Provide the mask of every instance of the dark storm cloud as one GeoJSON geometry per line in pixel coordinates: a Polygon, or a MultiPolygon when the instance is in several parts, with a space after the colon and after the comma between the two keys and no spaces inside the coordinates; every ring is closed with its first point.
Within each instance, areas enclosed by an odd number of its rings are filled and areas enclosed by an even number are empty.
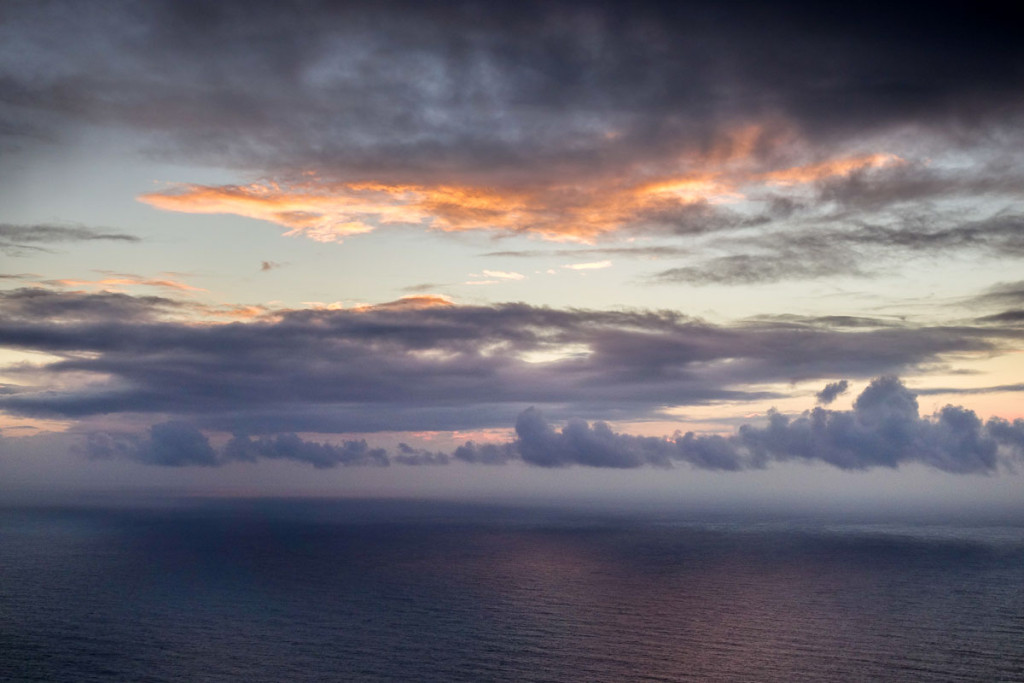
{"type": "Polygon", "coordinates": [[[836,382],[828,383],[821,391],[817,392],[816,397],[818,403],[825,405],[832,403],[836,398],[846,392],[850,383],[846,380],[841,380],[836,382]]]}
{"type": "Polygon", "coordinates": [[[862,378],[914,368],[960,352],[996,352],[1017,338],[1007,329],[890,324],[876,327],[833,325],[812,319],[753,320],[731,325],[715,325],[668,311],[555,309],[518,304],[458,306],[428,297],[359,310],[290,310],[271,312],[251,322],[188,324],[166,318],[171,302],[163,298],[26,289],[0,293],[0,344],[58,355],[58,359],[18,371],[30,379],[23,391],[0,398],[3,410],[22,415],[73,417],[137,413],[161,414],[206,428],[249,434],[298,431],[349,432],[474,428],[505,425],[510,411],[536,404],[558,418],[582,414],[609,420],[649,416],[668,406],[763,399],[773,395],[750,386],[840,376],[862,378]],[[89,383],[65,383],[60,377],[94,377],[89,383]],[[548,362],[528,362],[535,354],[554,354],[548,362]]]}
{"type": "Polygon", "coordinates": [[[46,250],[45,246],[69,242],[102,241],[136,242],[141,241],[136,236],[122,233],[104,232],[91,228],[79,226],[67,226],[40,224],[31,225],[0,224],[0,251],[12,256],[20,256],[32,251],[46,250]]]}
{"type": "Polygon", "coordinates": [[[516,420],[514,441],[478,445],[470,441],[449,453],[414,448],[402,443],[395,455],[368,446],[365,440],[353,440],[335,444],[305,440],[293,433],[255,439],[236,435],[217,455],[205,435],[191,425],[173,421],[152,426],[148,436],[97,432],[88,435],[82,450],[91,457],[123,457],[158,466],[218,465],[233,461],[291,460],[323,469],[341,466],[448,465],[453,459],[472,464],[504,464],[515,460],[545,468],[575,466],[622,469],[687,465],[701,469],[734,471],[767,467],[774,463],[790,461],[819,462],[850,471],[917,463],[952,473],[990,473],[1024,458],[1024,420],[1009,421],[995,418],[983,423],[973,411],[948,404],[932,417],[920,417],[916,396],[896,377],[885,376],[874,379],[855,401],[852,411],[833,411],[818,407],[793,418],[771,410],[764,426],[744,424],[732,435],[675,434],[670,437],[640,436],[614,432],[607,423],[571,419],[560,429],[549,423],[535,407],[522,411],[516,420]]]}
{"type": "MultiPolygon", "coordinates": [[[[1019,114],[1023,49],[1008,7],[995,3],[856,3],[839,6],[816,3],[680,3],[492,2],[414,3],[126,2],[8,2],[0,42],[0,115],[9,134],[25,127],[56,127],[53,117],[129,125],[160,134],[162,152],[181,158],[268,168],[300,168],[395,175],[425,169],[451,174],[546,169],[559,175],[601,173],[639,157],[667,159],[702,140],[714,140],[721,123],[783,117],[817,140],[848,137],[910,123],[958,132],[1019,114]]],[[[762,149],[760,154],[785,154],[785,149],[762,149]]]]}

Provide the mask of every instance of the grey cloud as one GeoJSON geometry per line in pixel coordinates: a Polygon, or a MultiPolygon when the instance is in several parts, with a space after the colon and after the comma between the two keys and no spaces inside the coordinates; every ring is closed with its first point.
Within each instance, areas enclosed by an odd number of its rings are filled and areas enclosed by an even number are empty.
{"type": "Polygon", "coordinates": [[[841,380],[836,382],[826,384],[824,388],[815,395],[818,403],[825,405],[832,403],[838,396],[846,392],[850,383],[846,380],[841,380]]]}
{"type": "Polygon", "coordinates": [[[971,351],[995,352],[1014,338],[1009,330],[984,327],[917,327],[899,324],[875,327],[843,327],[796,319],[714,325],[671,312],[563,310],[517,304],[485,306],[383,307],[358,311],[306,310],[278,311],[252,322],[192,325],[166,319],[167,300],[153,297],[18,290],[0,294],[0,341],[7,346],[55,353],[61,358],[24,372],[37,374],[36,388],[0,397],[0,408],[16,414],[70,417],[110,414],[150,413],[191,421],[202,428],[250,434],[273,432],[358,432],[503,426],[508,410],[535,404],[560,417],[582,414],[609,419],[645,418],[666,406],[763,399],[771,395],[746,388],[753,384],[844,376],[854,378],[896,372],[941,359],[944,354],[971,351]],[[569,344],[588,350],[545,363],[528,363],[523,354],[557,351],[569,344]],[[60,384],[56,378],[77,372],[96,375],[89,385],[60,384]]]}
{"type": "Polygon", "coordinates": [[[847,138],[911,121],[956,132],[1019,115],[1022,49],[1008,8],[947,3],[924,11],[914,3],[864,3],[826,8],[814,3],[635,2],[631,4],[459,2],[428,6],[418,3],[257,2],[113,2],[95,5],[53,0],[10,5],[0,34],[0,82],[4,128],[11,133],[71,119],[127,125],[159,134],[166,155],[280,169],[314,168],[363,173],[398,175],[427,168],[446,174],[547,170],[560,176],[600,173],[641,158],[675,159],[682,147],[698,147],[718,132],[719,122],[786,117],[815,139],[847,138]]]}
{"type": "Polygon", "coordinates": [[[122,457],[151,465],[169,467],[200,466],[218,466],[220,462],[207,437],[193,425],[177,421],[154,424],[146,437],[135,434],[98,432],[89,434],[82,449],[87,456],[94,458],[122,457]]]}
{"type": "Polygon", "coordinates": [[[651,247],[606,247],[563,249],[510,250],[486,252],[481,256],[490,257],[533,258],[540,257],[579,258],[593,256],[659,257],[675,257],[689,255],[694,251],[690,248],[667,246],[653,246],[651,247]]]}
{"type": "Polygon", "coordinates": [[[93,293],[60,291],[35,287],[25,287],[0,292],[0,312],[7,321],[49,321],[53,323],[65,323],[82,324],[89,322],[109,322],[113,321],[134,322],[158,318],[167,313],[183,307],[182,303],[169,298],[154,296],[136,296],[112,292],[93,293]]]}
{"type": "Polygon", "coordinates": [[[803,254],[791,249],[781,249],[775,253],[755,254],[740,254],[713,258],[699,265],[675,267],[658,272],[650,278],[653,283],[686,283],[699,285],[714,284],[746,285],[789,280],[814,279],[839,275],[859,275],[863,274],[857,263],[838,254],[803,254]]]}
{"type": "Polygon", "coordinates": [[[919,390],[917,394],[924,395],[948,394],[967,395],[975,395],[991,393],[1014,392],[1024,392],[1024,384],[1007,384],[982,387],[963,388],[939,387],[919,390]]]}
{"type": "Polygon", "coordinates": [[[451,457],[446,453],[438,451],[431,451],[424,449],[417,449],[401,442],[398,446],[398,453],[393,456],[393,461],[399,464],[411,466],[432,465],[448,465],[451,457]]]}
{"type": "Polygon", "coordinates": [[[985,425],[987,431],[997,442],[1006,446],[1020,459],[1024,459],[1024,419],[1019,418],[1011,421],[999,418],[991,418],[985,425]]]}
{"type": "Polygon", "coordinates": [[[946,169],[919,162],[904,161],[879,168],[862,169],[843,175],[830,177],[816,183],[814,203],[830,205],[841,211],[878,213],[897,209],[901,206],[969,197],[1001,202],[1018,200],[1024,176],[1024,171],[1015,155],[1006,151],[1015,143],[1004,142],[977,149],[975,161],[967,168],[946,169]]]}
{"type": "Polygon", "coordinates": [[[0,227],[0,251],[12,256],[22,255],[31,251],[46,250],[42,245],[49,245],[69,242],[98,241],[137,242],[141,240],[136,236],[124,233],[104,232],[91,228],[79,226],[68,226],[41,224],[35,225],[18,225],[3,223],[0,227]]]}
{"type": "Polygon", "coordinates": [[[425,293],[434,291],[449,286],[443,283],[422,283],[408,286],[402,288],[402,291],[413,293],[425,293]]]}
{"type": "Polygon", "coordinates": [[[856,400],[852,411],[833,411],[817,408],[793,420],[775,412],[770,417],[768,426],[763,428],[744,426],[738,432],[737,443],[758,460],[819,460],[843,469],[865,469],[878,466],[897,467],[902,463],[918,462],[947,471],[959,473],[993,471],[997,465],[998,441],[984,429],[981,421],[973,411],[954,406],[945,406],[935,418],[920,418],[916,396],[894,377],[882,377],[873,381],[856,400]]]}
{"type": "Polygon", "coordinates": [[[918,251],[935,251],[957,248],[976,249],[1003,256],[1024,256],[1024,215],[1001,213],[985,219],[966,222],[946,228],[928,229],[928,223],[936,222],[928,217],[917,217],[896,227],[866,225],[857,230],[827,237],[855,244],[886,248],[894,247],[918,251]]]}
{"type": "Polygon", "coordinates": [[[524,462],[542,466],[580,465],[619,468],[686,463],[699,468],[733,470],[766,467],[772,463],[796,460],[826,463],[841,469],[858,470],[918,463],[952,473],[987,473],[1024,455],[1024,422],[993,419],[984,424],[973,411],[948,404],[934,417],[920,417],[916,396],[894,376],[876,378],[861,394],[850,411],[832,411],[818,407],[795,418],[771,411],[766,426],[742,425],[734,435],[697,435],[692,432],[668,438],[642,437],[616,433],[601,421],[591,426],[581,420],[571,421],[558,432],[533,409],[523,412],[516,423],[517,447],[524,462]],[[1009,459],[1000,459],[1000,448],[1004,448],[1009,459]]]}
{"type": "Polygon", "coordinates": [[[770,410],[765,426],[744,424],[732,435],[675,434],[667,438],[616,433],[607,423],[570,419],[558,430],[534,407],[522,411],[515,420],[515,441],[480,444],[467,442],[450,453],[399,445],[397,455],[367,445],[366,440],[351,440],[336,444],[304,440],[293,433],[258,438],[236,435],[217,455],[204,434],[191,425],[175,421],[152,426],[148,436],[101,432],[89,434],[81,450],[91,457],[123,457],[158,466],[214,466],[233,461],[290,460],[323,469],[341,466],[446,465],[455,460],[472,464],[505,464],[514,460],[545,468],[574,466],[626,469],[648,466],[667,467],[683,464],[702,469],[732,471],[767,467],[774,463],[794,460],[825,463],[849,471],[917,463],[952,473],[989,473],[1024,458],[1024,420],[1007,421],[996,417],[985,423],[971,410],[947,404],[934,417],[920,417],[917,398],[899,379],[889,376],[875,378],[856,400],[851,411],[833,411],[818,407],[794,418],[770,410]]]}
{"type": "Polygon", "coordinates": [[[1024,281],[997,284],[974,298],[973,301],[984,305],[1024,305],[1024,281]]]}
{"type": "Polygon", "coordinates": [[[1021,323],[1024,323],[1024,309],[1016,309],[977,318],[978,322],[1000,324],[1009,324],[1013,325],[1021,323]]]}
{"type": "Polygon", "coordinates": [[[976,322],[984,324],[1014,327],[1024,322],[1024,281],[999,283],[977,295],[968,298],[963,302],[973,310],[983,309],[1003,308],[999,312],[977,317],[976,322]]]}
{"type": "Polygon", "coordinates": [[[224,447],[224,457],[228,460],[247,460],[251,461],[261,458],[290,460],[309,464],[319,469],[332,468],[340,465],[347,466],[363,466],[367,465],[386,466],[390,463],[385,449],[369,447],[365,440],[348,440],[339,445],[329,443],[304,440],[294,434],[282,434],[271,438],[252,439],[247,436],[236,436],[224,447]]]}
{"type": "MultiPolygon", "coordinates": [[[[517,438],[516,446],[523,460],[531,464],[548,467],[577,464],[601,467],[628,468],[636,467],[645,463],[649,454],[644,448],[644,442],[637,438],[614,434],[605,422],[597,422],[593,427],[580,420],[572,420],[560,432],[556,432],[535,409],[531,408],[518,415],[515,427],[517,438]]],[[[650,444],[656,448],[661,442],[657,439],[651,439],[650,444]]]]}
{"type": "Polygon", "coordinates": [[[468,441],[453,451],[453,458],[465,462],[477,464],[498,465],[504,464],[518,457],[518,455],[513,443],[488,443],[478,444],[473,441],[468,441]]]}
{"type": "Polygon", "coordinates": [[[878,223],[869,222],[866,216],[823,215],[801,219],[814,226],[809,229],[801,228],[799,222],[787,229],[763,233],[755,236],[721,238],[711,244],[714,249],[733,253],[704,260],[695,264],[671,268],[652,274],[650,281],[656,283],[672,283],[745,285],[790,280],[806,280],[840,275],[866,277],[884,273],[884,264],[918,254],[925,255],[971,252],[994,258],[1016,258],[1024,255],[1024,217],[1016,213],[1001,212],[981,219],[965,220],[955,211],[942,212],[925,207],[915,211],[904,211],[880,218],[878,223]]]}

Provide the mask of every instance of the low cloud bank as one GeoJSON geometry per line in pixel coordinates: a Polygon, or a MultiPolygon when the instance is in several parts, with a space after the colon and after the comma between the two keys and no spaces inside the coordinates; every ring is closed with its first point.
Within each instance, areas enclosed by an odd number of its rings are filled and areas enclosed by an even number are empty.
{"type": "MultiPolygon", "coordinates": [[[[81,451],[93,458],[121,457],[152,465],[173,467],[222,465],[232,461],[291,460],[323,469],[341,466],[446,465],[455,460],[469,463],[498,465],[518,460],[530,465],[552,468],[573,465],[622,469],[646,466],[669,467],[682,463],[701,469],[732,471],[765,467],[775,462],[798,460],[824,463],[849,471],[916,463],[952,473],[990,473],[1024,458],[1024,421],[993,418],[984,423],[972,410],[948,404],[932,417],[921,417],[916,397],[896,376],[877,377],[857,398],[851,410],[829,410],[819,406],[794,418],[770,410],[765,426],[743,425],[732,435],[698,435],[691,432],[664,437],[639,436],[614,432],[607,423],[572,419],[559,429],[548,422],[534,407],[521,412],[515,423],[516,438],[510,442],[477,444],[470,440],[450,453],[417,449],[401,443],[395,454],[368,446],[365,440],[349,440],[336,444],[305,440],[293,433],[255,439],[237,434],[217,452],[204,434],[189,423],[169,422],[151,426],[148,435],[97,432],[89,435],[81,451]]],[[[845,388],[845,381],[827,385],[819,394],[819,400],[845,388]]]]}

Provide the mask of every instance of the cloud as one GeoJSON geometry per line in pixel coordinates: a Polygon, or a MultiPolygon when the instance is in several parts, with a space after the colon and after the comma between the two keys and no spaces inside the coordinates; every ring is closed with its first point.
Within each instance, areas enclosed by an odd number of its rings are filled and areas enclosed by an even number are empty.
{"type": "Polygon", "coordinates": [[[993,393],[1016,392],[1024,392],[1024,384],[1007,384],[1003,385],[999,385],[980,387],[959,388],[947,387],[937,387],[918,390],[918,394],[923,395],[949,394],[968,395],[976,395],[993,393]]]}
{"type": "Polygon", "coordinates": [[[763,179],[772,184],[787,186],[817,182],[839,178],[845,178],[867,169],[878,169],[905,163],[906,161],[893,154],[885,153],[879,153],[858,157],[830,159],[822,162],[771,171],[764,174],[763,179]]]}
{"type": "MultiPolygon", "coordinates": [[[[377,230],[410,229],[528,237],[595,245],[593,250],[504,250],[496,254],[678,258],[650,275],[651,283],[734,284],[876,276],[909,257],[981,256],[1004,260],[1024,257],[1020,203],[1024,168],[1020,162],[1024,49],[1013,32],[1010,14],[995,6],[949,5],[928,13],[902,3],[825,9],[810,3],[632,3],[628,9],[613,3],[446,3],[444,11],[401,1],[376,5],[310,2],[297,13],[274,3],[226,1],[200,12],[170,1],[115,3],[110,11],[86,10],[59,0],[44,0],[10,9],[0,33],[0,86],[4,103],[0,126],[30,148],[44,140],[74,140],[85,126],[129,132],[150,157],[227,169],[237,182],[173,184],[139,197],[156,209],[197,214],[226,214],[264,221],[293,236],[334,243],[377,230]],[[672,244],[605,246],[614,237],[652,237],[672,244]]],[[[115,233],[56,227],[63,239],[128,239],[115,233]]],[[[483,275],[473,285],[504,279],[483,275]]]]}
{"type": "Polygon", "coordinates": [[[608,268],[612,266],[612,261],[608,260],[603,261],[568,264],[562,266],[563,268],[578,271],[595,270],[608,268]]]}
{"type": "Polygon", "coordinates": [[[188,213],[237,215],[270,222],[288,229],[287,236],[301,235],[322,242],[339,242],[348,237],[369,232],[383,226],[420,226],[444,232],[486,231],[508,234],[526,233],[557,241],[588,242],[613,231],[637,229],[680,232],[703,231],[714,227],[710,221],[687,228],[687,222],[711,203],[742,199],[735,180],[714,180],[706,173],[681,175],[667,171],[659,181],[629,176],[603,179],[587,186],[561,184],[553,180],[544,186],[390,184],[373,179],[347,183],[310,178],[308,173],[299,180],[272,180],[246,185],[203,186],[186,184],[139,196],[139,200],[159,209],[188,213]]]}
{"type": "Polygon", "coordinates": [[[996,468],[998,441],[984,429],[981,421],[973,411],[954,406],[945,406],[935,418],[920,418],[915,395],[894,377],[882,377],[873,381],[856,400],[852,411],[833,411],[817,408],[793,420],[778,413],[772,414],[766,428],[743,427],[736,440],[756,458],[773,460],[819,460],[843,469],[865,469],[877,466],[895,467],[908,462],[918,462],[947,471],[959,473],[992,471],[996,468]]]}
{"type": "Polygon", "coordinates": [[[1020,340],[1012,329],[987,326],[917,326],[897,321],[850,324],[847,320],[785,318],[716,325],[669,311],[559,309],[519,304],[461,306],[443,297],[422,294],[380,304],[336,309],[262,310],[253,317],[178,319],[183,310],[195,315],[202,309],[158,297],[21,289],[0,293],[0,342],[11,348],[52,354],[44,363],[18,370],[24,384],[16,394],[0,396],[0,409],[18,415],[71,418],[149,414],[192,423],[203,429],[253,434],[280,432],[359,432],[492,427],[506,424],[508,412],[534,404],[556,417],[584,414],[605,419],[649,418],[667,407],[771,399],[765,385],[836,377],[867,378],[883,373],[909,371],[963,352],[1000,353],[1020,340]]]}
{"type": "Polygon", "coordinates": [[[582,3],[449,3],[441,10],[402,1],[368,5],[308,2],[299,13],[274,3],[229,0],[199,12],[171,0],[143,3],[124,0],[101,12],[61,0],[43,0],[10,8],[0,29],[0,84],[5,97],[0,127],[18,146],[71,138],[85,125],[126,130],[157,158],[236,169],[244,182],[218,185],[180,184],[141,197],[164,210],[249,216],[316,240],[336,241],[387,226],[410,225],[441,231],[485,231],[591,243],[614,232],[694,235],[746,225],[763,211],[732,220],[707,207],[799,203],[809,194],[833,206],[875,208],[957,194],[960,200],[1019,199],[1020,166],[1011,151],[1020,147],[1021,48],[1008,13],[1000,8],[950,5],[927,15],[905,4],[824,9],[810,3],[738,4],[637,2],[628,7],[582,3]]]}
{"type": "Polygon", "coordinates": [[[979,296],[978,299],[984,301],[996,301],[1000,303],[1024,303],[1024,281],[1016,281],[1018,282],[1002,283],[998,284],[990,288],[979,296]]]}
{"type": "Polygon", "coordinates": [[[526,276],[518,272],[506,271],[483,270],[482,272],[484,276],[507,280],[523,280],[526,276]]]}
{"type": "Polygon", "coordinates": [[[219,460],[207,437],[194,426],[183,422],[173,421],[152,425],[146,438],[134,434],[97,432],[89,434],[82,449],[89,458],[123,457],[151,465],[167,467],[202,466],[210,467],[220,465],[219,460]]]}
{"type": "Polygon", "coordinates": [[[424,449],[417,449],[401,442],[398,446],[398,453],[393,456],[393,461],[396,463],[409,466],[420,466],[424,465],[431,466],[447,465],[450,461],[450,456],[446,453],[438,451],[431,451],[424,449]]]}
{"type": "Polygon", "coordinates": [[[95,288],[107,291],[115,291],[124,287],[144,286],[186,292],[207,291],[201,288],[193,286],[168,278],[149,278],[137,275],[125,273],[115,273],[108,271],[100,271],[108,276],[94,280],[70,279],[48,280],[43,283],[51,286],[95,288]]]}
{"type": "Polygon", "coordinates": [[[663,440],[615,434],[606,423],[598,422],[593,427],[581,420],[571,420],[560,432],[556,432],[535,409],[531,408],[518,415],[515,427],[517,436],[516,447],[523,460],[531,464],[547,467],[552,467],[576,464],[600,467],[631,468],[655,461],[667,461],[663,440]]]}
{"type": "Polygon", "coordinates": [[[470,277],[478,278],[461,283],[465,285],[476,286],[498,284],[502,282],[523,280],[527,277],[521,273],[510,271],[505,271],[483,270],[481,274],[471,273],[470,277]],[[478,279],[480,278],[488,278],[486,279],[478,279]]]}
{"type": "Polygon", "coordinates": [[[402,175],[402,168],[458,175],[493,173],[496,165],[525,175],[538,169],[562,175],[598,174],[637,159],[672,160],[695,139],[712,139],[722,122],[784,119],[818,142],[896,128],[910,121],[929,128],[1016,114],[1021,49],[1007,8],[948,4],[925,17],[915,4],[871,5],[824,9],[808,3],[740,4],[636,2],[630,8],[561,2],[537,6],[495,1],[484,11],[470,2],[449,3],[441,10],[400,1],[373,6],[310,2],[298,13],[269,2],[224,2],[200,12],[169,0],[149,3],[124,2],[114,11],[83,10],[72,2],[23,3],[8,11],[1,39],[14,48],[0,56],[10,131],[47,129],[58,116],[113,123],[161,135],[165,154],[192,160],[227,159],[243,166],[336,169],[340,164],[364,175],[402,175]],[[274,35],[273,46],[259,37],[274,35]]]}
{"type": "Polygon", "coordinates": [[[0,250],[10,256],[21,256],[33,251],[47,250],[43,245],[51,245],[72,242],[106,241],[123,242],[139,242],[140,238],[130,234],[100,231],[95,229],[81,226],[68,226],[44,224],[20,225],[0,223],[0,250]]]}
{"type": "Polygon", "coordinates": [[[309,464],[319,469],[332,468],[338,466],[387,466],[389,462],[386,450],[378,448],[370,448],[364,440],[353,440],[345,441],[338,445],[322,442],[306,441],[294,434],[283,434],[271,438],[267,437],[255,439],[245,436],[236,436],[224,447],[224,456],[226,460],[244,460],[253,461],[261,458],[290,460],[309,464]]]}
{"type": "Polygon", "coordinates": [[[710,244],[716,251],[739,252],[722,256],[700,259],[698,263],[666,269],[653,274],[650,279],[653,283],[672,283],[744,285],[790,280],[818,279],[840,275],[864,277],[885,273],[885,265],[916,256],[940,256],[952,253],[972,253],[990,258],[1007,259],[1024,256],[1024,216],[1003,212],[974,220],[964,220],[962,210],[937,211],[926,208],[916,212],[903,211],[880,218],[881,223],[870,223],[867,215],[848,216],[826,215],[805,217],[783,229],[742,237],[723,237],[710,244]],[[800,228],[800,222],[816,225],[811,229],[800,228]]]}
{"type": "Polygon", "coordinates": [[[514,443],[486,443],[478,444],[472,441],[468,441],[454,450],[452,457],[457,460],[474,464],[497,465],[505,464],[518,457],[514,443]]]}
{"type": "Polygon", "coordinates": [[[651,281],[657,283],[684,283],[700,285],[711,284],[747,285],[786,280],[801,280],[831,277],[842,274],[853,275],[862,274],[857,261],[845,258],[840,254],[825,254],[804,258],[791,251],[753,255],[743,254],[713,258],[700,265],[676,267],[661,271],[651,276],[651,281]]]}
{"type": "Polygon", "coordinates": [[[683,463],[706,469],[734,470],[765,467],[772,463],[793,460],[823,462],[841,469],[857,470],[917,463],[952,473],[986,473],[1024,457],[1024,420],[1007,421],[996,417],[985,423],[971,410],[947,404],[933,417],[920,417],[916,397],[897,377],[885,376],[874,379],[858,398],[851,411],[832,411],[817,407],[793,419],[772,410],[766,426],[742,425],[734,435],[697,435],[691,432],[671,437],[642,437],[613,432],[605,422],[589,424],[581,420],[571,420],[558,432],[534,408],[523,412],[516,421],[516,448],[525,462],[546,467],[573,465],[620,468],[683,463]]]}
{"type": "Polygon", "coordinates": [[[687,465],[702,469],[733,471],[763,467],[792,460],[823,463],[849,471],[917,463],[954,474],[989,473],[1024,458],[1024,420],[1009,421],[995,418],[983,423],[973,411],[948,404],[932,417],[920,417],[916,396],[896,377],[885,376],[874,379],[855,401],[851,411],[833,411],[818,407],[795,418],[770,410],[765,427],[745,423],[732,435],[675,434],[669,437],[640,436],[614,432],[607,423],[570,419],[560,430],[552,425],[532,406],[519,414],[515,423],[515,439],[511,442],[479,444],[470,441],[449,453],[414,448],[402,442],[396,455],[368,446],[365,440],[351,440],[336,444],[305,440],[293,433],[257,438],[236,434],[217,455],[205,435],[191,425],[176,421],[151,426],[148,437],[121,433],[90,433],[81,450],[90,457],[124,457],[157,466],[214,466],[233,461],[291,460],[323,469],[341,466],[446,465],[455,460],[471,464],[505,464],[515,460],[545,468],[576,466],[619,469],[687,465]]]}
{"type": "Polygon", "coordinates": [[[82,323],[120,321],[126,323],[159,318],[184,307],[182,303],[170,298],[154,296],[134,296],[117,292],[107,292],[93,293],[60,291],[35,287],[28,287],[0,292],[0,309],[9,322],[18,321],[29,323],[36,321],[46,321],[58,325],[82,323]]]}
{"type": "Polygon", "coordinates": [[[549,249],[509,250],[486,252],[481,256],[490,257],[507,257],[516,258],[602,256],[656,257],[668,257],[690,255],[693,250],[688,248],[668,246],[663,246],[638,247],[634,246],[616,247],[600,247],[565,249],[549,249]]]}
{"type": "Polygon", "coordinates": [[[840,380],[840,381],[829,383],[820,391],[816,395],[817,402],[823,405],[827,405],[831,403],[840,395],[846,392],[849,387],[848,380],[840,380]]]}

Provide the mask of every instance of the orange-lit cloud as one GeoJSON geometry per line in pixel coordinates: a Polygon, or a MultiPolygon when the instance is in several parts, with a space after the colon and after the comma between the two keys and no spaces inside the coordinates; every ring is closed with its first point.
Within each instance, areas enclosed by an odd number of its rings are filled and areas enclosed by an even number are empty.
{"type": "Polygon", "coordinates": [[[146,286],[188,292],[208,291],[207,290],[170,279],[161,279],[145,278],[140,276],[128,274],[114,274],[110,276],[94,280],[70,279],[62,279],[47,281],[47,284],[65,287],[80,287],[101,289],[113,291],[119,291],[125,287],[146,286]]]}
{"type": "Polygon", "coordinates": [[[203,307],[202,311],[207,314],[215,317],[242,320],[251,320],[269,315],[271,310],[266,307],[255,305],[236,305],[232,306],[211,306],[203,307]]]}
{"type": "Polygon", "coordinates": [[[791,185],[811,183],[835,176],[846,176],[858,171],[876,169],[898,164],[904,163],[904,159],[892,154],[880,153],[869,155],[830,160],[815,164],[795,167],[774,171],[765,174],[761,177],[768,182],[779,185],[791,185]]]}
{"type": "Polygon", "coordinates": [[[321,242],[334,242],[390,224],[419,225],[447,232],[479,230],[533,234],[549,240],[589,242],[600,235],[627,227],[646,211],[670,204],[679,205],[730,200],[742,196],[722,181],[685,176],[622,186],[610,182],[596,185],[519,190],[448,186],[318,183],[313,180],[286,186],[274,183],[219,187],[190,185],[179,186],[168,191],[141,195],[140,200],[160,209],[188,213],[237,215],[275,223],[288,229],[287,235],[302,235],[321,242]]]}
{"type": "Polygon", "coordinates": [[[761,185],[793,186],[902,163],[902,158],[886,153],[837,158],[811,164],[765,171],[755,152],[759,145],[778,146],[785,134],[770,135],[759,126],[747,126],[727,135],[707,149],[649,167],[638,164],[625,167],[619,175],[595,177],[566,184],[543,182],[528,186],[324,181],[309,173],[293,183],[266,182],[223,186],[181,185],[140,196],[140,200],[159,209],[189,213],[237,215],[267,221],[285,227],[288,235],[301,235],[318,241],[335,242],[388,225],[414,225],[447,232],[476,231],[531,234],[548,240],[590,243],[605,234],[625,229],[640,229],[654,217],[688,205],[725,203],[743,200],[751,187],[761,185]]]}
{"type": "Polygon", "coordinates": [[[405,296],[393,301],[359,307],[355,309],[364,311],[377,310],[418,310],[423,309],[454,306],[454,302],[446,296],[433,294],[424,294],[420,295],[411,295],[405,296]]]}

